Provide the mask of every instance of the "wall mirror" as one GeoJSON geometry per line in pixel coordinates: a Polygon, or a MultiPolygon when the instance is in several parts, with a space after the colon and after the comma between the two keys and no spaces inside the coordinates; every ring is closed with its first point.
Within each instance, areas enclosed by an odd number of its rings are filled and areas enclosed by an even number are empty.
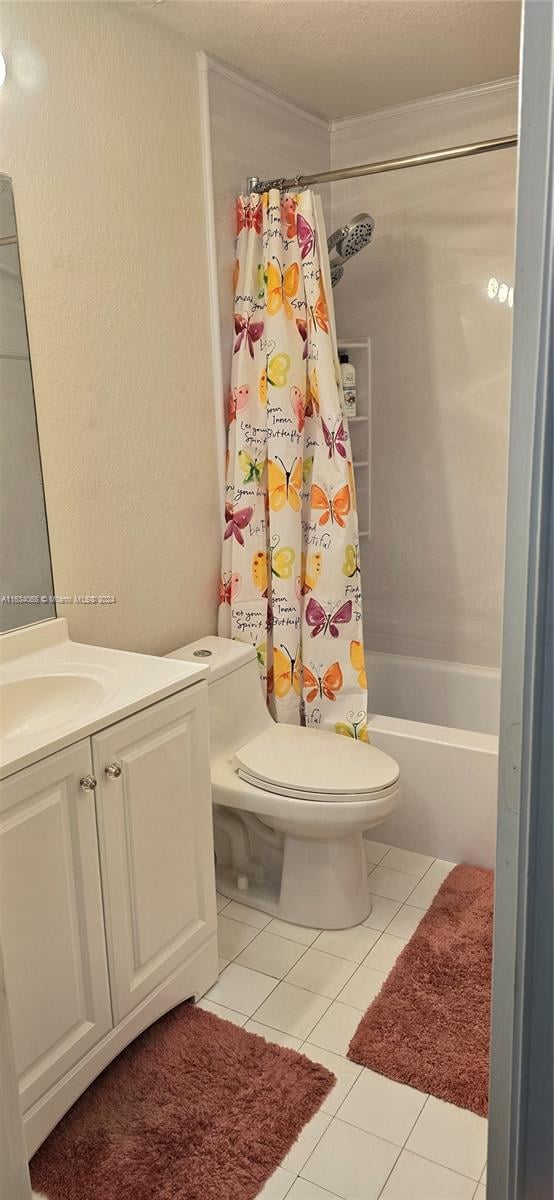
{"type": "Polygon", "coordinates": [[[51,563],[31,368],[12,184],[10,177],[0,174],[0,474],[2,481],[0,511],[0,632],[55,617],[51,563]]]}

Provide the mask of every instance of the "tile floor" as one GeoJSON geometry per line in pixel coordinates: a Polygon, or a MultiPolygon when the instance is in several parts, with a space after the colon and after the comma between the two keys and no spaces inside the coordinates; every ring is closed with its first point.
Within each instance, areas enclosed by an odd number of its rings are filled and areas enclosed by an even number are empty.
{"type": "Polygon", "coordinates": [[[485,1200],[487,1120],[354,1064],[346,1058],[349,1039],[453,864],[369,841],[365,845],[373,910],[363,925],[343,931],[308,929],[285,923],[218,895],[220,977],[199,1005],[272,1041],[298,1050],[332,1070],[338,1079],[335,1087],[260,1194],[259,1200],[408,1200],[485,1200]]]}

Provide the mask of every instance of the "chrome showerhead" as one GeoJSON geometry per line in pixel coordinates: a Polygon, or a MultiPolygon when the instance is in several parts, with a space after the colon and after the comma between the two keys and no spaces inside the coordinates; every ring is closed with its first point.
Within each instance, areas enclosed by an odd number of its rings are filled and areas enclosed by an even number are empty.
{"type": "Polygon", "coordinates": [[[327,245],[329,253],[335,249],[337,257],[331,261],[331,279],[333,288],[343,276],[343,263],[361,251],[372,239],[375,223],[373,218],[368,213],[360,213],[353,218],[343,227],[332,234],[328,239],[327,245]]]}

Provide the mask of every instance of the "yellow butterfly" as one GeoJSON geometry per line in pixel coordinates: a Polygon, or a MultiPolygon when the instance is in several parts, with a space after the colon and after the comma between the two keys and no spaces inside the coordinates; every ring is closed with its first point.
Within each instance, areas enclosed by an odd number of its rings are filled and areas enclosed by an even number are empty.
{"type": "Polygon", "coordinates": [[[265,459],[254,460],[246,450],[242,449],[238,453],[238,459],[240,467],[243,473],[243,483],[247,484],[251,482],[260,483],[262,478],[265,466],[265,459]]]}
{"type": "Polygon", "coordinates": [[[350,657],[351,665],[357,673],[357,680],[360,687],[367,688],[367,679],[365,665],[364,650],[362,641],[353,640],[350,644],[350,657]]]}
{"type": "Polygon", "coordinates": [[[316,368],[314,366],[309,375],[309,382],[306,400],[305,412],[307,416],[311,416],[318,415],[320,411],[320,403],[318,383],[316,368]]]}
{"type": "Polygon", "coordinates": [[[337,722],[335,725],[335,733],[368,743],[369,741],[366,712],[359,712],[358,714],[348,713],[346,722],[337,722]]]}
{"type": "Polygon", "coordinates": [[[272,511],[279,512],[288,503],[294,512],[299,512],[302,504],[301,495],[303,483],[303,465],[302,458],[296,458],[288,470],[280,458],[274,460],[268,460],[268,481],[269,505],[272,511]]]}
{"type": "Polygon", "coordinates": [[[266,367],[262,370],[259,381],[259,399],[262,404],[267,404],[268,394],[268,385],[275,387],[282,387],[286,386],[291,364],[290,356],[284,352],[279,352],[270,358],[267,355],[266,362],[266,367]]]}
{"type": "Polygon", "coordinates": [[[309,555],[302,554],[301,581],[301,594],[305,595],[313,589],[321,574],[323,558],[319,551],[309,555]]]}
{"type": "Polygon", "coordinates": [[[267,311],[269,316],[275,316],[283,306],[288,319],[292,319],[293,311],[290,301],[297,293],[299,280],[299,268],[297,262],[291,265],[283,271],[277,259],[274,258],[272,262],[268,263],[266,269],[267,301],[267,311]]]}
{"type": "Polygon", "coordinates": [[[300,658],[300,647],[298,647],[294,659],[283,644],[280,649],[274,646],[273,657],[273,688],[276,698],[283,699],[293,689],[297,695],[301,696],[302,676],[302,666],[300,658]]]}
{"type": "Polygon", "coordinates": [[[359,554],[357,548],[354,544],[347,544],[345,548],[345,558],[342,568],[342,572],[349,578],[353,578],[356,574],[360,573],[360,567],[359,554]]]}
{"type": "Polygon", "coordinates": [[[304,484],[308,483],[311,477],[314,461],[314,456],[311,456],[303,460],[303,480],[304,484]]]}
{"type": "Polygon", "coordinates": [[[254,585],[263,596],[267,596],[268,588],[268,558],[271,574],[281,579],[291,579],[295,558],[295,551],[291,546],[280,547],[276,545],[269,549],[269,555],[264,551],[259,551],[254,554],[252,562],[252,577],[254,585]]]}

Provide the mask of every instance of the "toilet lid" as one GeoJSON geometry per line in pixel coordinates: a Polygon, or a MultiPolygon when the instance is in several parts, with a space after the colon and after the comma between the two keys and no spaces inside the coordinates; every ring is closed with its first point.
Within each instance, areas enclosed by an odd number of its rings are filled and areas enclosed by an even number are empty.
{"type": "Polygon", "coordinates": [[[373,746],[349,738],[310,728],[275,724],[235,753],[235,764],[241,777],[276,790],[282,789],[287,794],[302,797],[303,793],[322,796],[336,794],[367,796],[391,786],[399,779],[399,767],[393,759],[373,746]]]}

